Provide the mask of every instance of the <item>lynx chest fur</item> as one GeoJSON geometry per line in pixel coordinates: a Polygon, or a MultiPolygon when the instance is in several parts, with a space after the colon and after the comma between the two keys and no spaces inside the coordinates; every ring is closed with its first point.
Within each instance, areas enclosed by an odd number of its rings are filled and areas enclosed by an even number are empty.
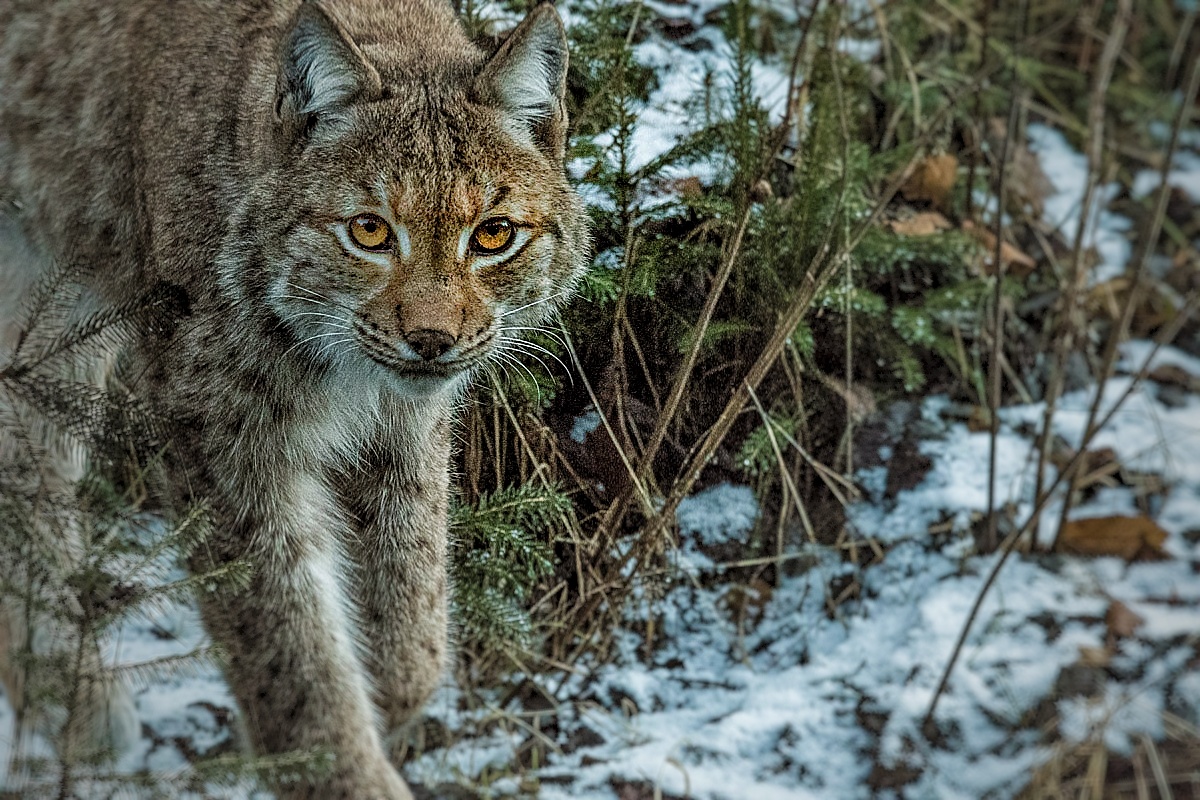
{"type": "MultiPolygon", "coordinates": [[[[229,653],[228,674],[254,748],[266,754],[316,747],[334,752],[334,769],[321,785],[278,787],[297,797],[396,798],[411,796],[381,742],[423,705],[447,660],[446,523],[451,418],[470,374],[547,318],[570,295],[586,260],[588,237],[581,203],[564,178],[566,39],[553,6],[540,6],[489,56],[468,42],[447,3],[418,0],[177,0],[6,0],[0,7],[0,210],[9,244],[0,246],[0,293],[18,297],[55,263],[75,269],[98,304],[117,304],[156,284],[178,288],[189,308],[168,341],[132,344],[136,388],[172,426],[167,465],[178,498],[205,497],[221,531],[194,568],[250,559],[256,574],[249,590],[201,603],[207,631],[229,653]]],[[[17,334],[21,322],[0,302],[0,345],[17,334]]]]}

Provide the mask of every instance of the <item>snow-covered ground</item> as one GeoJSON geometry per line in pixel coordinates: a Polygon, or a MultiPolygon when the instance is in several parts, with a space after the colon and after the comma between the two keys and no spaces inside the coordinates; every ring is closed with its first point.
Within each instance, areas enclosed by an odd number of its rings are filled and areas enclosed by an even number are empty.
{"type": "MultiPolygon", "coordinates": [[[[1114,752],[1128,753],[1137,734],[1161,737],[1164,708],[1200,726],[1200,685],[1195,672],[1200,616],[1200,397],[1173,408],[1160,402],[1151,382],[1116,417],[1098,445],[1112,447],[1129,468],[1161,474],[1165,484],[1157,520],[1167,531],[1166,560],[1129,563],[1117,558],[1015,557],[990,591],[936,714],[935,744],[920,733],[920,723],[971,605],[997,555],[972,556],[971,513],[986,509],[988,433],[971,433],[940,398],[931,398],[920,408],[926,437],[919,450],[932,461],[924,481],[890,500],[882,498],[883,467],[860,477],[879,491],[852,509],[853,527],[886,550],[882,560],[859,569],[832,551],[813,548],[777,586],[735,586],[712,577],[721,567],[706,555],[745,538],[754,520],[754,498],[744,486],[718,485],[699,493],[680,506],[680,575],[663,599],[631,608],[616,662],[582,670],[563,693],[539,798],[618,798],[625,784],[659,788],[668,795],[715,799],[902,797],[1008,797],[1028,782],[1033,767],[1048,758],[1046,723],[1066,742],[1100,735],[1114,752]],[[1075,693],[1067,678],[1087,653],[1103,651],[1109,634],[1103,618],[1117,600],[1145,620],[1132,637],[1118,639],[1097,695],[1075,693]],[[661,646],[646,660],[638,623],[652,612],[659,619],[661,646]],[[828,612],[830,586],[859,581],[860,598],[828,612]],[[946,520],[936,538],[929,525],[946,520]]],[[[1014,503],[1018,521],[1030,514],[1035,450],[1025,422],[1042,414],[1039,405],[1007,410],[999,441],[1001,501],[1014,503]]],[[[490,758],[498,767],[511,759],[514,740],[500,734],[427,755],[409,767],[410,775],[434,784],[453,774],[476,774],[490,758]]],[[[1074,512],[1074,517],[1136,513],[1132,489],[1108,489],[1074,512]]],[[[1091,397],[1085,392],[1064,397],[1055,430],[1070,441],[1091,397]]],[[[1161,359],[1200,371],[1197,360],[1168,348],[1161,359]]],[[[517,790],[515,778],[494,785],[498,797],[517,790]]],[[[1109,388],[1123,391],[1127,377],[1117,377],[1109,388]]],[[[1146,349],[1137,341],[1126,350],[1132,356],[1146,349]]]]}
{"type": "MultiPolygon", "coordinates": [[[[872,494],[852,509],[853,528],[882,547],[883,559],[859,569],[831,550],[813,548],[775,585],[736,586],[721,579],[718,554],[745,538],[756,518],[757,504],[747,487],[724,484],[705,489],[680,505],[679,575],[663,598],[631,606],[614,664],[582,665],[560,696],[538,796],[544,798],[618,798],[623,784],[658,786],[668,795],[702,798],[848,798],[872,796],[874,785],[901,797],[1008,797],[1028,780],[1031,768],[1049,755],[1040,727],[1050,722],[1066,740],[1100,735],[1116,752],[1127,751],[1138,733],[1161,738],[1164,708],[1200,726],[1200,684],[1196,670],[1200,607],[1200,397],[1162,403],[1153,381],[1135,393],[1097,444],[1110,447],[1130,469],[1158,474],[1165,481],[1157,520],[1168,533],[1165,560],[1128,563],[1118,558],[1016,557],[1005,566],[985,603],[936,715],[939,736],[931,745],[918,729],[943,667],[994,556],[972,556],[971,513],[985,509],[988,435],[970,432],[941,398],[929,398],[919,410],[929,470],[917,487],[883,498],[884,466],[859,476],[872,494]],[[1106,645],[1105,611],[1115,599],[1145,620],[1132,637],[1118,639],[1098,695],[1064,693],[1063,670],[1106,645]],[[638,622],[656,614],[661,645],[646,660],[638,622]],[[830,586],[860,583],[860,597],[828,611],[830,586]],[[935,538],[928,527],[948,520],[935,538]],[[887,790],[903,776],[913,782],[887,790]]],[[[206,670],[137,689],[137,704],[146,735],[121,763],[126,770],[182,771],[191,757],[232,747],[232,700],[218,673],[206,670]]],[[[502,776],[524,736],[509,731],[461,741],[423,755],[405,769],[414,781],[433,786],[480,775],[491,764],[502,776]]],[[[203,641],[194,609],[178,607],[153,620],[131,622],[119,636],[119,658],[132,663],[190,651],[203,641]]],[[[1014,504],[1019,521],[1029,514],[1034,447],[1027,422],[1041,417],[1040,406],[1007,409],[1000,435],[1000,499],[1014,504]]],[[[1075,516],[1137,514],[1132,489],[1110,488],[1076,511],[1075,516]]],[[[1077,435],[1088,392],[1064,397],[1055,430],[1068,440],[1077,435]]],[[[459,692],[447,686],[429,708],[454,730],[471,718],[457,707],[459,692]]],[[[1200,380],[1200,360],[1167,348],[1158,361],[1186,368],[1200,380]]],[[[514,776],[493,781],[495,796],[521,794],[514,776]]],[[[1146,343],[1132,342],[1124,360],[1132,367],[1146,357],[1146,343]]],[[[0,726],[11,727],[11,711],[0,703],[0,726]]],[[[1128,376],[1117,376],[1109,388],[1122,391],[1128,376]]]]}

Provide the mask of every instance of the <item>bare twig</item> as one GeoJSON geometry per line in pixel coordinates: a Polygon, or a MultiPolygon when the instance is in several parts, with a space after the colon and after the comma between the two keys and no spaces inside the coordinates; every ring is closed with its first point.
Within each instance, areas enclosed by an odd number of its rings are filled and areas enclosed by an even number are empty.
{"type": "MultiPolygon", "coordinates": [[[[655,426],[638,462],[636,473],[642,483],[653,479],[653,463],[664,440],[669,426],[674,422],[703,345],[705,335],[740,253],[752,211],[752,204],[747,199],[732,241],[715,275],[699,317],[688,351],[676,374],[666,400],[659,410],[655,426]]],[[[799,70],[809,49],[809,28],[805,28],[796,46],[790,67],[787,101],[782,122],[777,128],[766,157],[759,166],[755,179],[761,179],[766,173],[775,156],[787,141],[798,108],[799,70]]],[[[627,490],[618,494],[606,510],[598,526],[598,530],[602,540],[612,535],[624,520],[630,497],[627,490]]],[[[820,0],[814,0],[813,16],[820,0]]]]}
{"type": "Polygon", "coordinates": [[[583,383],[593,405],[596,409],[604,428],[615,448],[630,478],[635,497],[639,500],[644,513],[650,511],[652,506],[649,494],[639,477],[637,472],[626,454],[621,442],[603,410],[579,359],[570,336],[564,326],[560,329],[572,360],[581,377],[583,383]]]}
{"type": "MultiPolygon", "coordinates": [[[[1188,84],[1175,119],[1160,175],[1161,183],[1156,194],[1154,210],[1150,227],[1141,244],[1141,251],[1119,321],[1110,333],[1106,346],[1095,394],[1089,409],[1085,433],[1094,433],[1103,397],[1103,387],[1113,372],[1119,352],[1119,347],[1128,332],[1133,316],[1139,304],[1151,255],[1155,250],[1162,228],[1170,193],[1169,176],[1184,122],[1190,115],[1191,100],[1200,88],[1200,55],[1193,56],[1188,84]]],[[[1080,475],[1086,466],[1086,458],[1081,468],[1071,472],[1055,539],[1056,544],[1067,519],[1080,475]]],[[[1121,7],[1127,10],[1132,0],[1123,0],[1121,7]]]]}
{"type": "Polygon", "coordinates": [[[986,531],[982,547],[989,552],[995,549],[997,542],[996,487],[998,438],[1004,332],[1003,284],[1005,274],[1003,253],[1004,241],[1004,214],[1007,184],[1008,162],[1012,139],[1016,136],[1020,102],[1020,72],[1015,66],[1021,55],[1021,45],[1027,25],[1028,11],[1028,0],[1023,0],[1020,6],[1017,39],[1013,51],[1012,89],[1010,95],[1006,132],[1001,151],[997,189],[998,206],[995,223],[995,249],[994,253],[992,338],[989,365],[990,381],[988,402],[989,418],[989,456],[986,531]]]}
{"type": "MultiPolygon", "coordinates": [[[[843,245],[834,251],[827,240],[810,261],[801,284],[790,303],[781,315],[775,328],[760,354],[726,404],[712,427],[693,449],[658,514],[656,524],[663,524],[672,517],[674,510],[691,489],[706,464],[749,402],[749,389],[758,386],[784,350],[788,341],[807,312],[815,296],[830,278],[840,262],[841,254],[853,251],[871,228],[875,226],[883,212],[918,159],[921,148],[927,145],[960,94],[978,90],[978,81],[963,87],[929,123],[927,131],[915,141],[914,153],[881,193],[871,212],[860,220],[843,245]]],[[[835,198],[834,217],[838,214],[843,197],[835,198]]],[[[991,73],[981,73],[978,80],[985,80],[991,73]]]]}
{"type": "MultiPolygon", "coordinates": [[[[1088,105],[1087,176],[1072,253],[1072,260],[1062,307],[1062,329],[1057,336],[1045,401],[1046,405],[1043,417],[1043,430],[1048,431],[1064,386],[1068,358],[1082,334],[1086,324],[1079,318],[1079,304],[1086,285],[1087,267],[1085,259],[1087,234],[1093,214],[1092,210],[1101,169],[1105,134],[1104,128],[1107,94],[1112,75],[1128,27],[1132,0],[1121,0],[1100,58],[1088,105]]],[[[1040,492],[1044,482],[1051,438],[1047,435],[1042,439],[1035,476],[1036,491],[1040,492]]]]}
{"type": "Polygon", "coordinates": [[[1060,484],[1083,463],[1088,445],[1095,434],[1102,430],[1149,374],[1154,359],[1162,346],[1174,339],[1200,303],[1200,298],[1193,297],[1172,322],[1161,330],[1140,369],[1124,392],[1117,399],[1095,426],[1088,431],[1079,449],[1059,473],[1051,485],[1035,500],[1034,507],[1025,523],[1006,537],[999,546],[1000,554],[980,589],[964,623],[922,723],[922,730],[928,733],[938,701],[943,693],[969,633],[985,598],[1007,560],[1025,534],[1035,529],[1036,522],[1060,484]]]}
{"type": "MultiPolygon", "coordinates": [[[[1200,56],[1193,60],[1188,89],[1175,120],[1164,166],[1163,181],[1157,195],[1155,220],[1144,241],[1142,253],[1137,265],[1135,283],[1126,300],[1120,323],[1110,337],[1108,350],[1079,448],[1051,485],[1043,491],[1039,484],[1036,489],[1034,508],[1024,525],[1009,535],[1001,545],[1001,554],[978,593],[930,703],[921,728],[927,731],[932,721],[938,700],[944,691],[971,627],[989,590],[1009,556],[1026,533],[1036,528],[1040,515],[1059,486],[1065,480],[1070,481],[1062,521],[1070,507],[1070,496],[1081,472],[1086,466],[1088,446],[1097,433],[1105,427],[1112,417],[1149,373],[1154,358],[1163,345],[1172,340],[1190,317],[1197,304],[1197,297],[1192,297],[1172,322],[1161,329],[1153,347],[1131,384],[1101,417],[1100,412],[1106,384],[1115,363],[1117,347],[1123,337],[1138,299],[1136,289],[1145,271],[1150,256],[1156,245],[1165,209],[1165,198],[1169,189],[1166,178],[1178,141],[1179,132],[1190,113],[1190,99],[1200,87],[1200,56]]],[[[1115,59],[1107,50],[1121,46],[1115,33],[1127,22],[1131,0],[1121,0],[1115,25],[1100,60],[1115,59]],[[1122,8],[1125,18],[1122,22],[1122,8]]],[[[1044,421],[1042,436],[1044,441],[1051,436],[1052,417],[1044,421]]],[[[1102,74],[1098,81],[1108,81],[1102,74]]]]}
{"type": "MultiPolygon", "coordinates": [[[[785,491],[789,493],[810,541],[815,544],[817,540],[813,527],[794,481],[785,461],[774,430],[774,422],[767,413],[752,388],[748,388],[753,403],[761,418],[771,446],[778,463],[781,475],[784,481],[785,491]]],[[[777,542],[777,557],[783,557],[783,543],[781,537],[777,542]]]]}

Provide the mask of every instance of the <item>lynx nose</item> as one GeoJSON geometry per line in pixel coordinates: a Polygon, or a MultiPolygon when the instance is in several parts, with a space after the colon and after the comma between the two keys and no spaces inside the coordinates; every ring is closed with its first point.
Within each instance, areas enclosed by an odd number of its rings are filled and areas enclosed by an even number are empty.
{"type": "Polygon", "coordinates": [[[444,331],[431,329],[419,329],[405,334],[405,339],[423,360],[433,360],[445,353],[456,343],[456,338],[444,331]]]}

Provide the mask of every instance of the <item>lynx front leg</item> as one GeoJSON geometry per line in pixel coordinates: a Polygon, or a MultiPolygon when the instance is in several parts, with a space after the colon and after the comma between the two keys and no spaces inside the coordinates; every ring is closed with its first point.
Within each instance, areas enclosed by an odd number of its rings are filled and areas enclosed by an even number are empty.
{"type": "MultiPolygon", "coordinates": [[[[386,759],[364,672],[354,646],[355,625],[343,584],[341,545],[335,532],[341,527],[330,491],[315,478],[300,475],[281,482],[276,491],[255,487],[260,494],[251,511],[221,539],[219,560],[228,560],[241,542],[250,543],[245,553],[255,567],[254,579],[246,590],[217,592],[202,599],[202,609],[210,635],[229,652],[228,678],[246,717],[246,725],[257,753],[266,755],[313,748],[333,752],[332,774],[319,784],[278,786],[279,798],[408,800],[412,797],[404,781],[386,759]]],[[[212,569],[206,553],[194,558],[194,570],[212,569]]]]}
{"type": "Polygon", "coordinates": [[[415,714],[432,694],[448,663],[448,508],[449,412],[444,412],[418,436],[410,429],[403,438],[417,441],[378,443],[364,454],[360,468],[343,482],[342,495],[357,524],[348,546],[358,572],[355,596],[360,613],[369,669],[375,681],[376,697],[388,730],[399,728],[415,714]]]}

